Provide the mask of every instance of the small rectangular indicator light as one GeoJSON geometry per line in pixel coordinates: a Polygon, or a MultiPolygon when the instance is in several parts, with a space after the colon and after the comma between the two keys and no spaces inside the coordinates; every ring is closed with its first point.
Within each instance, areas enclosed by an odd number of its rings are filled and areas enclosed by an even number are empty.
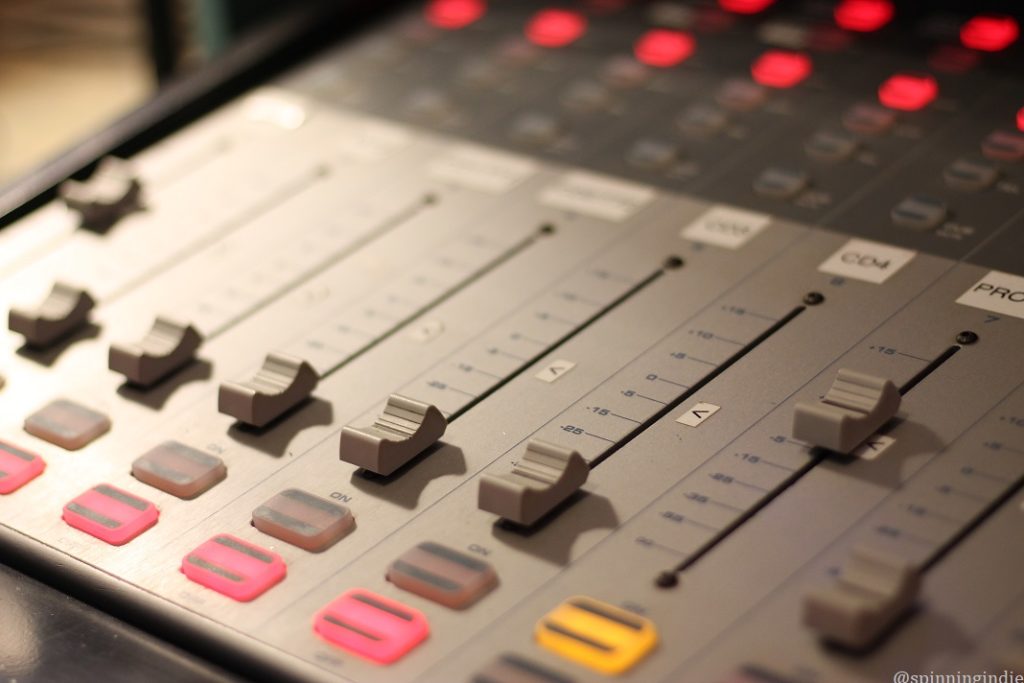
{"type": "Polygon", "coordinates": [[[111,423],[107,416],[74,402],[59,398],[26,418],[24,425],[25,432],[68,450],[77,450],[87,445],[110,429],[111,423]]]}
{"type": "Polygon", "coordinates": [[[633,667],[655,647],[658,641],[657,632],[653,622],[643,617],[588,597],[573,597],[564,602],[537,623],[534,634],[539,644],[552,652],[604,674],[620,674],[633,667]]]}
{"type": "Polygon", "coordinates": [[[10,494],[43,472],[45,468],[45,463],[41,457],[0,441],[0,495],[10,494]]]}
{"type": "Polygon", "coordinates": [[[283,559],[275,553],[227,534],[219,534],[204,543],[186,556],[182,562],[181,571],[191,580],[237,601],[248,602],[262,594],[285,578],[287,569],[283,559]]]}
{"type": "Polygon", "coordinates": [[[224,479],[226,475],[226,467],[221,459],[175,441],[167,441],[157,446],[135,460],[132,465],[132,473],[135,478],[149,485],[183,499],[194,498],[224,479]]]}
{"type": "Polygon", "coordinates": [[[154,504],[123,490],[107,484],[100,484],[78,496],[64,507],[62,517],[66,523],[111,545],[120,546],[130,541],[157,523],[159,512],[154,504]]]}
{"type": "Polygon", "coordinates": [[[253,525],[262,532],[303,549],[316,552],[326,549],[346,535],[354,525],[354,517],[348,508],[297,489],[288,489],[278,494],[253,511],[253,525]]]}
{"type": "Polygon", "coordinates": [[[391,564],[387,573],[388,580],[403,589],[448,607],[462,610],[474,603],[493,589],[497,584],[497,575],[490,564],[434,542],[424,542],[409,550],[391,564]]]}
{"type": "Polygon", "coordinates": [[[314,619],[314,630],[327,641],[349,652],[381,664],[389,664],[398,660],[422,642],[429,634],[429,625],[423,614],[402,604],[366,590],[357,588],[348,591],[329,604],[314,619]]]}

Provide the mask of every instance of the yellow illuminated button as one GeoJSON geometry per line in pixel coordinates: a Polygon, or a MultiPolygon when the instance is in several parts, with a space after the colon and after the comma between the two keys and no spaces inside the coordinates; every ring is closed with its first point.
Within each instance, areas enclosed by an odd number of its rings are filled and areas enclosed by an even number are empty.
{"type": "Polygon", "coordinates": [[[619,674],[631,668],[651,651],[657,643],[658,637],[653,622],[630,612],[587,597],[579,596],[568,599],[539,621],[535,628],[535,637],[542,646],[568,659],[605,674],[619,674]]]}

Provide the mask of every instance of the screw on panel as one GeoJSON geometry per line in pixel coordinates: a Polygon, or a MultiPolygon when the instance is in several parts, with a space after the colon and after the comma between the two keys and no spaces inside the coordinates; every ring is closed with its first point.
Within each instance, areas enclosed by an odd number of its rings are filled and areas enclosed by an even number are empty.
{"type": "Polygon", "coordinates": [[[550,235],[555,233],[556,229],[554,225],[550,223],[546,223],[541,226],[538,232],[543,235],[550,235]]]}
{"type": "Polygon", "coordinates": [[[975,332],[968,330],[959,333],[956,338],[956,342],[960,344],[967,345],[974,344],[979,340],[979,336],[975,332]]]}
{"type": "Polygon", "coordinates": [[[655,581],[656,586],[660,588],[672,588],[677,586],[679,582],[678,577],[675,572],[666,571],[660,573],[657,577],[655,581]]]}
{"type": "Polygon", "coordinates": [[[819,292],[810,292],[803,297],[803,303],[807,305],[817,305],[822,303],[825,299],[824,295],[819,292]]]}
{"type": "Polygon", "coordinates": [[[663,267],[667,270],[678,269],[684,265],[683,259],[678,256],[674,255],[667,258],[664,263],[663,267]]]}

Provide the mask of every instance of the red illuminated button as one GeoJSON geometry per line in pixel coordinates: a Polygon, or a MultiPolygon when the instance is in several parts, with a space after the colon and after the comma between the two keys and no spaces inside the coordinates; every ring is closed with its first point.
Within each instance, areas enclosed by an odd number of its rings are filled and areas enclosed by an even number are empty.
{"type": "Polygon", "coordinates": [[[880,86],[878,91],[879,101],[887,107],[902,111],[918,111],[931,103],[938,96],[938,86],[934,78],[928,74],[914,73],[899,73],[890,77],[880,86]]]}
{"type": "Polygon", "coordinates": [[[769,7],[774,4],[775,0],[719,0],[719,5],[727,11],[739,14],[756,14],[765,10],[769,7]]]}
{"type": "Polygon", "coordinates": [[[526,28],[526,36],[533,43],[542,47],[557,48],[566,46],[576,41],[584,34],[587,24],[585,17],[579,13],[566,10],[554,9],[547,9],[536,13],[531,19],[526,28]]]}
{"type": "Polygon", "coordinates": [[[451,30],[461,29],[479,20],[484,14],[486,10],[486,3],[482,0],[431,0],[426,9],[426,17],[428,22],[436,27],[451,30]]]}
{"type": "Polygon", "coordinates": [[[212,538],[187,555],[182,562],[181,571],[191,580],[238,601],[245,602],[251,601],[284,579],[288,570],[281,557],[270,551],[227,534],[221,534],[212,538]]]}
{"type": "Polygon", "coordinates": [[[761,55],[754,63],[751,68],[753,79],[758,83],[765,86],[776,88],[791,88],[803,81],[809,76],[812,70],[812,64],[810,58],[802,53],[779,50],[770,50],[761,55]]]}
{"type": "Polygon", "coordinates": [[[429,634],[429,625],[424,615],[396,601],[388,599],[363,589],[351,589],[325,607],[314,619],[314,630],[327,641],[350,652],[382,664],[395,662],[423,641],[429,634]]]}
{"type": "Polygon", "coordinates": [[[0,495],[11,493],[39,475],[45,468],[45,463],[40,456],[22,450],[4,442],[0,442],[0,495]]]}
{"type": "Polygon", "coordinates": [[[69,525],[112,545],[119,546],[125,544],[156,524],[160,513],[152,503],[118,488],[105,484],[101,484],[90,489],[73,500],[64,507],[62,517],[69,525]]]}
{"type": "Polygon", "coordinates": [[[996,52],[1007,48],[1017,40],[1020,30],[1017,22],[1012,16],[991,14],[984,14],[973,17],[962,26],[960,33],[961,42],[966,47],[985,52],[996,52]]]}
{"type": "Polygon", "coordinates": [[[894,8],[891,0],[843,0],[835,7],[834,16],[837,24],[844,29],[859,32],[872,32],[878,30],[890,22],[894,14],[894,8]]]}
{"type": "Polygon", "coordinates": [[[688,59],[694,52],[696,45],[694,38],[686,32],[664,29],[652,29],[643,34],[634,45],[634,52],[637,60],[650,66],[665,68],[677,65],[688,59]]]}
{"type": "Polygon", "coordinates": [[[1017,111],[1016,120],[1017,126],[1019,130],[1024,131],[1024,107],[1017,111]]]}

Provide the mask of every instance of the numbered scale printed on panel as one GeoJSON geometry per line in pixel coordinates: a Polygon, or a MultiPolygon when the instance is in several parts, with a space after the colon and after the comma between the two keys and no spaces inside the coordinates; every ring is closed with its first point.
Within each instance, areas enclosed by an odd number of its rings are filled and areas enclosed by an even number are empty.
{"type": "Polygon", "coordinates": [[[615,680],[702,683],[800,683],[888,681],[895,672],[1024,671],[1024,363],[1024,88],[1019,19],[1006,14],[908,7],[888,0],[842,0],[805,6],[768,0],[652,3],[430,0],[341,43],[127,159],[105,158],[88,178],[63,183],[56,199],[0,231],[0,298],[9,315],[0,379],[0,548],[100,603],[209,660],[264,680],[556,683],[615,680]]]}

